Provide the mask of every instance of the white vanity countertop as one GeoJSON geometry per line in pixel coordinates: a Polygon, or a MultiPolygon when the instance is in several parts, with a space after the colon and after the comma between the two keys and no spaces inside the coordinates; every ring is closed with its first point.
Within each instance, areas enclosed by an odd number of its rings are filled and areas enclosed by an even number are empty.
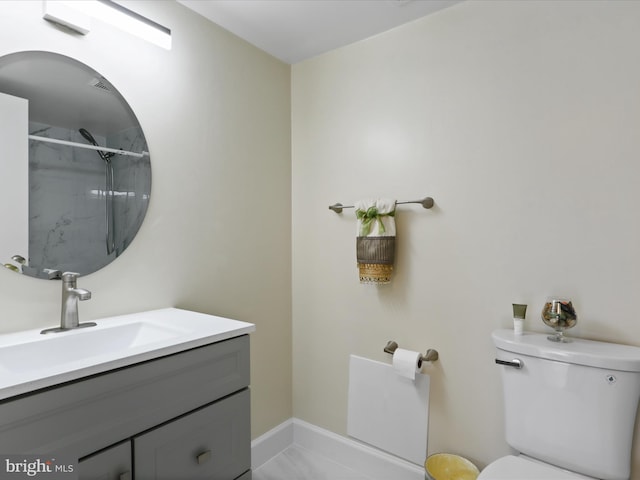
{"type": "Polygon", "coordinates": [[[97,326],[43,335],[39,329],[0,335],[0,400],[91,375],[176,353],[250,333],[255,331],[255,324],[174,308],[156,310],[95,320],[97,326]]]}

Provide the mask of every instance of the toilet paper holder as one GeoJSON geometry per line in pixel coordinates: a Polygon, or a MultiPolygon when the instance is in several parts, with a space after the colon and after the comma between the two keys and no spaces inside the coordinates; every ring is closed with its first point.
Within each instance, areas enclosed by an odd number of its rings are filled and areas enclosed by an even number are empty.
{"type": "MultiPolygon", "coordinates": [[[[436,349],[428,349],[425,355],[421,355],[421,356],[418,362],[418,367],[422,367],[422,362],[433,362],[439,359],[439,355],[436,349]]],[[[393,355],[396,350],[399,347],[396,341],[388,341],[384,348],[384,352],[393,355]]]]}

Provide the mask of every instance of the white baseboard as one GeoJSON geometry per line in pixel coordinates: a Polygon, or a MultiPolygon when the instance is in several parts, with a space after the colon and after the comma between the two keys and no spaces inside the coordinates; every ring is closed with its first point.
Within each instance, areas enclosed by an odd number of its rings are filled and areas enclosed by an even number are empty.
{"type": "Polygon", "coordinates": [[[293,418],[276,427],[252,442],[252,468],[255,469],[282,451],[294,444],[330,459],[335,462],[359,472],[375,480],[424,480],[424,468],[401,459],[347,437],[342,436],[316,426],[301,420],[293,418]]]}
{"type": "Polygon", "coordinates": [[[294,436],[293,419],[289,419],[252,441],[251,444],[252,470],[256,469],[263,464],[280,453],[293,444],[294,436]]]}

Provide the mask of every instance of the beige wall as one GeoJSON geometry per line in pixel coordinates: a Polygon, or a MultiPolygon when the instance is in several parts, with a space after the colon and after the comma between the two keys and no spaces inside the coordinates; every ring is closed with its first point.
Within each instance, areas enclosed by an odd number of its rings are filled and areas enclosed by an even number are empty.
{"type": "MultiPolygon", "coordinates": [[[[640,2],[568,1],[468,1],[381,35],[301,63],[292,67],[293,319],[294,416],[339,433],[345,433],[349,353],[389,361],[381,349],[390,338],[409,350],[438,349],[442,360],[423,370],[432,376],[429,450],[459,452],[483,465],[510,451],[503,439],[502,398],[490,335],[493,329],[511,326],[511,302],[529,303],[526,328],[543,331],[539,313],[547,295],[572,296],[581,318],[571,335],[640,345],[637,301],[640,290],[640,187],[640,62],[640,2]],[[432,195],[437,205],[429,211],[406,205],[397,213],[398,247],[395,279],[389,286],[359,286],[355,261],[355,223],[353,209],[337,215],[326,208],[335,202],[349,204],[361,197],[382,196],[406,200],[432,195]]],[[[634,449],[634,478],[640,478],[640,442],[634,449]]],[[[549,415],[563,416],[549,404],[549,415]]]]}
{"type": "MultiPolygon", "coordinates": [[[[286,66],[172,2],[129,2],[131,7],[172,29],[174,46],[170,53],[98,23],[86,38],[65,34],[41,19],[41,2],[1,2],[0,7],[0,55],[21,50],[49,50],[75,57],[104,74],[129,101],[145,130],[152,156],[153,188],[149,214],[137,238],[121,258],[106,268],[81,279],[81,285],[93,291],[93,299],[80,305],[84,320],[172,305],[257,323],[252,340],[253,435],[260,434],[292,416],[291,349],[293,344],[295,416],[339,433],[345,433],[348,355],[352,353],[388,361],[381,348],[389,338],[410,349],[437,348],[442,360],[423,371],[432,374],[430,451],[457,451],[483,464],[509,451],[502,438],[500,385],[489,335],[494,328],[510,326],[510,304],[515,301],[529,303],[528,328],[543,330],[538,313],[547,294],[572,296],[581,318],[571,334],[640,345],[640,323],[635,320],[635,295],[640,289],[639,221],[635,209],[639,203],[640,75],[636,47],[640,42],[640,2],[477,2],[466,2],[380,36],[294,66],[291,87],[286,66]],[[339,216],[326,209],[329,204],[373,196],[393,196],[403,200],[432,195],[437,204],[430,212],[415,206],[402,207],[397,217],[399,239],[396,276],[391,286],[359,286],[355,266],[353,210],[339,216]]],[[[0,332],[48,326],[58,322],[60,285],[0,272],[0,332]]],[[[634,450],[634,478],[640,478],[640,446],[634,450]]]]}
{"type": "MultiPolygon", "coordinates": [[[[126,97],[142,125],[149,144],[153,173],[152,196],[147,218],[135,240],[122,256],[103,270],[80,279],[80,285],[93,291],[93,299],[80,305],[80,314],[84,320],[169,306],[174,306],[254,322],[258,329],[252,336],[252,363],[253,435],[261,434],[291,416],[290,162],[290,67],[242,41],[174,2],[128,2],[129,7],[172,29],[173,49],[168,52],[99,22],[93,22],[93,30],[85,37],[68,34],[42,20],[42,1],[14,2],[0,1],[0,55],[22,50],[48,50],[77,58],[99,71],[126,97]]],[[[59,323],[60,283],[31,279],[0,269],[0,332],[49,326],[59,323]]]]}

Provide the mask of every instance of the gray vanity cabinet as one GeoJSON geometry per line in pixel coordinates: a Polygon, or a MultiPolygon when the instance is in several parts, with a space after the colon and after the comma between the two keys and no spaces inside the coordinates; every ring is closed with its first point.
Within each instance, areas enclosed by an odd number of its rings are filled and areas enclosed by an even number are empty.
{"type": "Polygon", "coordinates": [[[81,480],[133,480],[132,474],[131,441],[127,441],[84,458],[79,462],[78,477],[81,480]]]}
{"type": "Polygon", "coordinates": [[[249,377],[249,335],[237,337],[135,364],[20,396],[0,401],[0,451],[39,454],[56,453],[78,458],[79,480],[250,480],[250,404],[249,377]]]}

